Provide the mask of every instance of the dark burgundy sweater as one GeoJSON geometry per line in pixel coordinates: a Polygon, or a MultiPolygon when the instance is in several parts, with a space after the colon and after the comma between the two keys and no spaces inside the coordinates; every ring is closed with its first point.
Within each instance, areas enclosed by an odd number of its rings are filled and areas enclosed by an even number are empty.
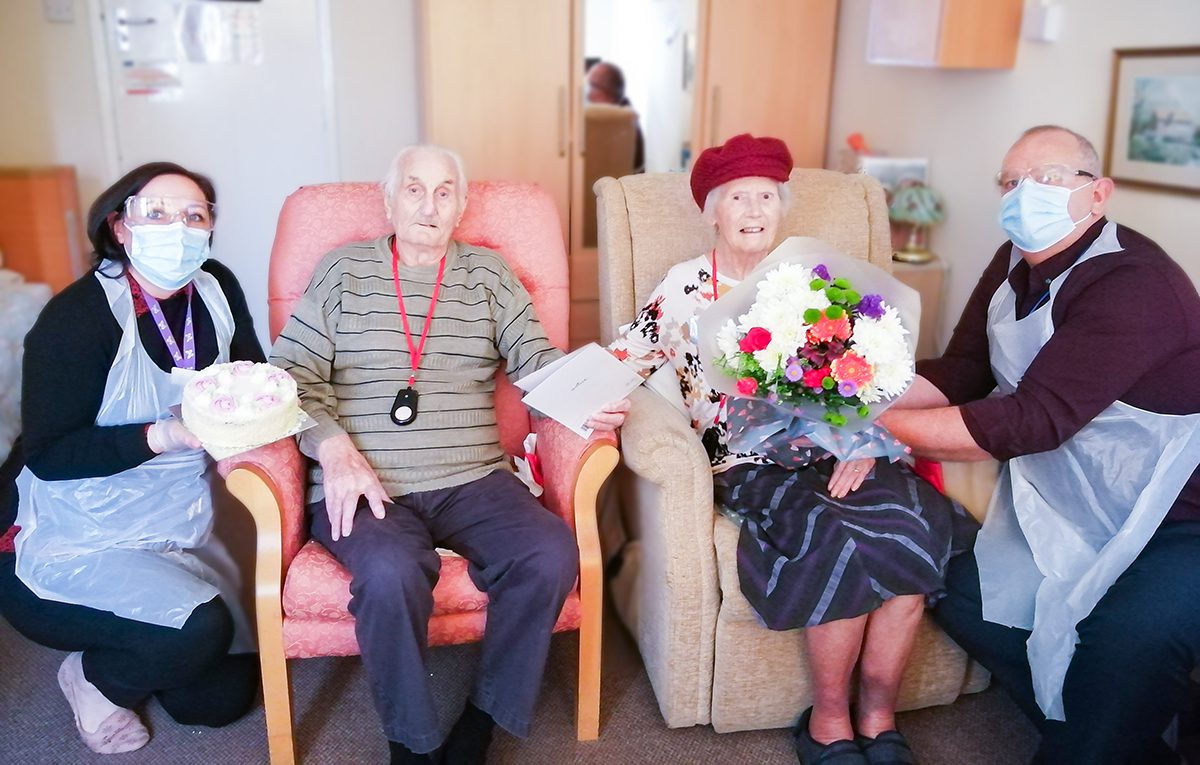
{"type": "MultiPolygon", "coordinates": [[[[1013,395],[987,396],[997,385],[990,368],[986,328],[988,304],[1006,278],[1016,294],[1018,319],[1044,309],[1047,284],[1070,267],[1097,238],[1107,221],[1101,218],[1070,248],[1031,268],[1023,259],[1009,272],[1012,243],[1001,246],[977,283],[942,358],[919,362],[916,370],[944,393],[952,405],[960,405],[967,429],[979,445],[999,460],[1055,449],[1116,400],[1158,414],[1200,413],[1200,297],[1188,276],[1156,243],[1133,230],[1118,225],[1117,237],[1124,250],[1093,258],[1072,271],[1059,290],[1052,309],[1054,334],[1036,357],[1013,395]]],[[[1169,512],[1167,521],[1200,520],[1200,469],[1190,479],[1169,512]]]]}

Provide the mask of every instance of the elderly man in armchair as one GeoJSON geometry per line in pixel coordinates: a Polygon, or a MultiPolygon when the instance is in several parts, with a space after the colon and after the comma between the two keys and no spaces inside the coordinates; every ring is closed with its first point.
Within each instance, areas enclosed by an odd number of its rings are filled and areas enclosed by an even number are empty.
{"type": "MultiPolygon", "coordinates": [[[[497,253],[450,238],[465,209],[468,188],[459,157],[440,146],[409,146],[398,153],[382,186],[394,234],[341,247],[323,258],[273,350],[272,361],[297,378],[303,407],[317,425],[300,436],[300,450],[315,460],[310,477],[311,534],[349,570],[356,634],[394,764],[431,762],[430,753],[443,744],[425,662],[427,630],[439,568],[438,546],[452,549],[468,559],[473,582],[490,597],[478,674],[469,702],[442,747],[446,763],[483,763],[495,723],[516,736],[528,735],[554,623],[577,576],[578,549],[568,526],[538,503],[512,471],[499,442],[494,404],[495,374],[502,361],[514,381],[562,355],[547,340],[524,287],[497,253]]],[[[617,428],[629,406],[622,401],[596,413],[588,424],[603,431],[617,428]]]]}

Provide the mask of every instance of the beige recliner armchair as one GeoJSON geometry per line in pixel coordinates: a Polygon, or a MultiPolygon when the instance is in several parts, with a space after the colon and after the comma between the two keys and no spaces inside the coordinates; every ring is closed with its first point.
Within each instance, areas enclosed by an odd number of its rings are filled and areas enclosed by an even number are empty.
{"type": "MultiPolygon", "coordinates": [[[[711,723],[718,732],[790,726],[812,701],[803,630],[776,632],[762,626],[740,590],[736,570],[737,526],[713,509],[712,481],[707,456],[684,416],[668,400],[643,386],[632,395],[633,407],[621,434],[623,461],[618,487],[624,531],[628,539],[613,591],[618,612],[636,640],[668,727],[711,723]]],[[[594,185],[598,198],[601,332],[604,343],[611,342],[618,327],[629,322],[671,265],[711,249],[711,233],[696,210],[685,174],[652,174],[602,179],[594,185]]],[[[890,271],[891,249],[886,203],[879,183],[867,176],[798,169],[791,176],[792,203],[781,234],[814,236],[890,271]]],[[[973,662],[926,616],[903,682],[899,707],[905,709],[949,703],[963,693],[981,690],[988,684],[987,672],[973,662]]]]}

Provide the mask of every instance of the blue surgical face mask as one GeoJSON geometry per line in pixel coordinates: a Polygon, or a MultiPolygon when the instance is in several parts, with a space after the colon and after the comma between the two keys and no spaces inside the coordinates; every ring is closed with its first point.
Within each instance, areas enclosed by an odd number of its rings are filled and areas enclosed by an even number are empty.
{"type": "Polygon", "coordinates": [[[1016,246],[1027,253],[1040,252],[1053,246],[1069,236],[1077,224],[1086,218],[1076,221],[1071,218],[1068,205],[1072,194],[1092,184],[1094,180],[1075,189],[1040,183],[1025,177],[1016,188],[1003,195],[998,217],[999,223],[1016,246]]]}
{"type": "Polygon", "coordinates": [[[154,285],[165,290],[178,290],[191,281],[195,273],[208,258],[210,231],[187,227],[181,220],[168,225],[132,225],[125,223],[132,236],[129,249],[130,262],[138,272],[154,285]]]}

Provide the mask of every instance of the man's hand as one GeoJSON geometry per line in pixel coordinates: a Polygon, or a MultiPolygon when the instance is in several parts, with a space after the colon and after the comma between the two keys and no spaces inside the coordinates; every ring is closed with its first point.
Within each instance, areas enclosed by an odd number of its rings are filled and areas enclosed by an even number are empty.
{"type": "Polygon", "coordinates": [[[378,520],[385,517],[384,502],[391,500],[383,489],[375,472],[356,448],[348,435],[340,434],[326,439],[318,446],[318,458],[323,471],[324,500],[331,527],[331,534],[334,541],[351,534],[355,514],[360,497],[366,497],[372,513],[378,520]]]}
{"type": "Polygon", "coordinates": [[[831,497],[838,499],[843,498],[853,491],[858,489],[874,467],[875,458],[866,458],[862,459],[845,461],[838,460],[834,466],[828,486],[831,497]]]}
{"type": "Polygon", "coordinates": [[[621,427],[631,407],[630,399],[626,398],[616,402],[607,404],[589,418],[585,424],[585,426],[601,432],[612,432],[621,427]]]}
{"type": "Polygon", "coordinates": [[[201,441],[178,420],[172,418],[154,422],[146,431],[147,444],[151,451],[157,454],[176,451],[201,448],[201,441]]]}

